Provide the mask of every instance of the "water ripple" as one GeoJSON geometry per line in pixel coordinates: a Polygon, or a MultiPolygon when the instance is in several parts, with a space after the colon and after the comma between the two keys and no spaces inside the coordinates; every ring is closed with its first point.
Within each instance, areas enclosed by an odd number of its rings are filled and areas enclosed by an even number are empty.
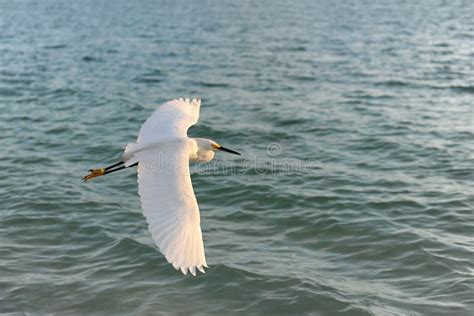
{"type": "Polygon", "coordinates": [[[0,180],[0,312],[10,314],[178,314],[465,315],[472,314],[473,203],[472,104],[472,4],[468,2],[413,3],[285,2],[193,3],[166,5],[151,1],[138,5],[124,1],[90,7],[76,2],[40,2],[36,3],[6,2],[2,4],[0,111],[2,149],[0,180]],[[183,277],[169,265],[153,244],[140,209],[134,169],[86,184],[79,181],[89,168],[111,164],[120,159],[124,144],[134,141],[140,125],[158,104],[173,97],[190,95],[203,98],[200,123],[188,131],[191,136],[208,137],[243,153],[241,158],[218,156],[209,175],[193,169],[193,181],[201,212],[203,235],[210,267],[205,275],[183,277]]]}

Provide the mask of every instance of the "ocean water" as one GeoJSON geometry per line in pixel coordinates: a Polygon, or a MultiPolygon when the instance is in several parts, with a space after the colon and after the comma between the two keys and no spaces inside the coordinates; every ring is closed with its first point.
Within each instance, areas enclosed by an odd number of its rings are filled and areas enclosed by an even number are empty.
{"type": "Polygon", "coordinates": [[[4,1],[0,2],[0,202],[0,313],[21,314],[92,315],[211,315],[471,315],[474,308],[474,18],[474,6],[472,1],[302,1],[273,1],[4,1]],[[200,207],[203,234],[209,268],[204,276],[184,276],[173,269],[153,245],[139,204],[135,170],[127,170],[84,184],[81,180],[89,168],[112,164],[120,158],[124,145],[134,141],[141,125],[159,103],[179,96],[202,97],[201,122],[188,132],[193,137],[207,137],[244,154],[240,157],[218,153],[215,163],[194,169],[193,182],[200,207]]]}

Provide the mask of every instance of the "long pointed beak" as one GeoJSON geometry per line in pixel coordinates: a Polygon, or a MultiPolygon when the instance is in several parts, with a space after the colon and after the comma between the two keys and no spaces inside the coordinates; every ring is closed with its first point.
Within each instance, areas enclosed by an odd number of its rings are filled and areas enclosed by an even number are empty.
{"type": "Polygon", "coordinates": [[[234,154],[238,155],[242,155],[238,152],[221,146],[218,149],[218,150],[234,154]]]}

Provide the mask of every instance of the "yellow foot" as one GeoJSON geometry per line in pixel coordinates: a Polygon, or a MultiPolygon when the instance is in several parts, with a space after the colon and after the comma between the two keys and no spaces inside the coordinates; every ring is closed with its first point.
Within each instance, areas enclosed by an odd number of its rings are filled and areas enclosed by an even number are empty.
{"type": "Polygon", "coordinates": [[[91,179],[99,176],[103,176],[105,172],[105,168],[102,168],[98,169],[90,169],[89,171],[90,173],[81,179],[85,182],[86,182],[91,179]]]}

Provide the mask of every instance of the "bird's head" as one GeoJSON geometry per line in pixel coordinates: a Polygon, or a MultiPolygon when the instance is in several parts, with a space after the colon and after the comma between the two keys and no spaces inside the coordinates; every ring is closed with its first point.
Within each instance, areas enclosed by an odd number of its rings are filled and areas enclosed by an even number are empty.
{"type": "Polygon", "coordinates": [[[239,152],[226,148],[213,141],[211,141],[211,150],[216,151],[222,151],[230,153],[237,155],[242,155],[239,152]]]}
{"type": "Polygon", "coordinates": [[[239,152],[232,150],[222,146],[216,142],[212,140],[208,139],[196,138],[197,144],[198,144],[198,148],[202,150],[206,150],[215,152],[218,151],[222,151],[238,155],[242,155],[239,152]]]}

